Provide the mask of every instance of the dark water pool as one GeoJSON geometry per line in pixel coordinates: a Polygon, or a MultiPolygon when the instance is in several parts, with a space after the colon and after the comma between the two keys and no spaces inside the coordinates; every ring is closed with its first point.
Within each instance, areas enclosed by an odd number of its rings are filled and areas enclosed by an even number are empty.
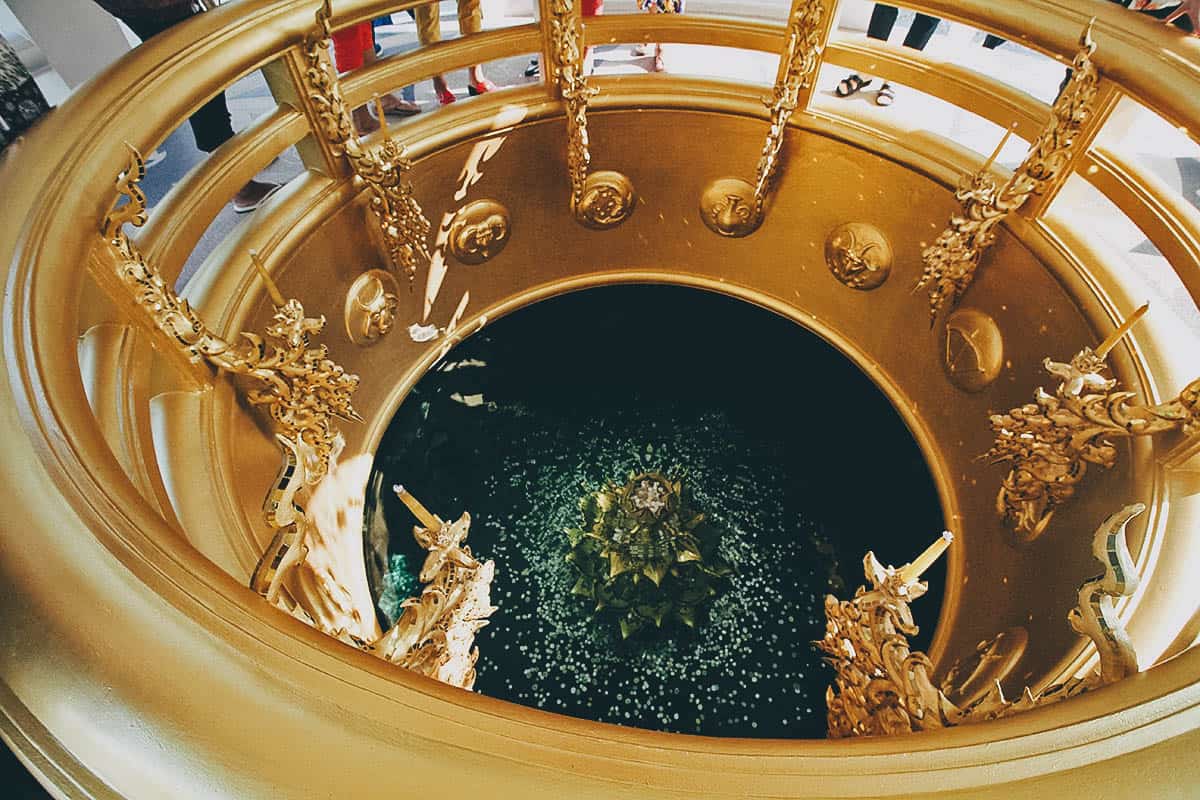
{"type": "MultiPolygon", "coordinates": [[[[826,669],[810,643],[823,634],[822,596],[831,591],[846,597],[862,580],[861,557],[871,548],[886,563],[903,564],[924,549],[943,526],[935,488],[915,442],[885,397],[855,366],[821,339],[789,321],[739,300],[678,286],[622,286],[587,290],[546,301],[499,320],[455,349],[417,385],[398,411],[381,445],[368,495],[367,555],[381,616],[391,619],[416,584],[411,569],[423,559],[411,536],[412,518],[389,490],[400,482],[443,518],[468,510],[474,519],[469,541],[475,553],[498,563],[492,598],[499,609],[481,635],[476,692],[576,717],[667,731],[743,737],[824,737],[826,669]],[[723,530],[721,552],[738,570],[695,631],[680,630],[624,642],[614,626],[592,616],[590,604],[570,593],[575,580],[564,529],[582,524],[577,502],[609,480],[623,483],[634,470],[681,472],[696,507],[723,530]]],[[[930,571],[931,591],[915,608],[926,644],[938,616],[944,567],[930,571]]]]}

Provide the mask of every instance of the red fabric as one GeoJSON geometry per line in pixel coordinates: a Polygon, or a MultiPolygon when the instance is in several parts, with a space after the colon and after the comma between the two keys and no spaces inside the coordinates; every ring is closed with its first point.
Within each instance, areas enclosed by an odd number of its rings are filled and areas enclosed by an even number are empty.
{"type": "Polygon", "coordinates": [[[603,6],[604,0],[581,0],[582,12],[582,16],[586,17],[599,15],[603,14],[603,6]]]}
{"type": "Polygon", "coordinates": [[[374,49],[374,42],[372,26],[369,21],[333,32],[332,36],[335,63],[338,71],[344,73],[363,67],[365,51],[374,49]]]}

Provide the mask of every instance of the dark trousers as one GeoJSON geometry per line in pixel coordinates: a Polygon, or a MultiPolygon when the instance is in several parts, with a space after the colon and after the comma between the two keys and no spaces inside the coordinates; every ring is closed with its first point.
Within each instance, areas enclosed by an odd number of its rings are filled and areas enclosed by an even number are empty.
{"type": "MultiPolygon", "coordinates": [[[[886,41],[890,35],[897,19],[898,11],[896,7],[876,3],[868,26],[867,35],[872,38],[886,41]]],[[[904,46],[920,50],[924,49],[939,24],[940,19],[918,13],[903,42],[904,46]]]]}
{"type": "MultiPolygon", "coordinates": [[[[234,135],[225,95],[222,91],[209,100],[189,118],[197,149],[210,153],[234,135]]],[[[159,10],[143,13],[124,11],[118,16],[131,28],[138,37],[144,41],[197,14],[187,7],[178,9],[159,10]]]]}

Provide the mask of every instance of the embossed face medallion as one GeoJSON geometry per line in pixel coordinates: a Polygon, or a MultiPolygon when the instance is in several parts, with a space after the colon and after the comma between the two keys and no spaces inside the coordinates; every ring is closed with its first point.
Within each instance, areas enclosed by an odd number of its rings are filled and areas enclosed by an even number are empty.
{"type": "Polygon", "coordinates": [[[364,273],[355,280],[347,294],[344,309],[345,324],[348,336],[356,345],[367,346],[375,343],[393,328],[398,304],[398,285],[392,274],[386,270],[375,269],[364,273]]]}
{"type": "Polygon", "coordinates": [[[849,222],[838,226],[831,231],[825,242],[825,258],[830,270],[839,281],[852,288],[866,291],[876,288],[887,280],[893,263],[893,252],[889,242],[882,232],[874,226],[863,222],[849,222]]]}
{"type": "Polygon", "coordinates": [[[607,170],[590,173],[585,182],[581,198],[573,210],[579,222],[589,228],[601,230],[615,227],[625,221],[633,212],[636,201],[633,185],[629,178],[619,172],[607,170]]]}
{"type": "Polygon", "coordinates": [[[466,264],[479,264],[496,256],[506,245],[510,236],[510,218],[506,208],[495,200],[484,199],[471,202],[460,209],[451,221],[449,239],[449,251],[460,262],[466,264]]]}
{"type": "Polygon", "coordinates": [[[700,215],[706,226],[719,235],[734,238],[744,237],[755,231],[761,222],[755,210],[755,197],[754,188],[744,180],[736,178],[721,178],[708,185],[702,194],[700,204],[700,215]]]}
{"type": "Polygon", "coordinates": [[[996,380],[1003,366],[1003,338],[998,326],[991,316],[976,309],[958,309],[946,319],[945,332],[944,365],[950,381],[961,390],[970,393],[979,392],[996,380]]]}

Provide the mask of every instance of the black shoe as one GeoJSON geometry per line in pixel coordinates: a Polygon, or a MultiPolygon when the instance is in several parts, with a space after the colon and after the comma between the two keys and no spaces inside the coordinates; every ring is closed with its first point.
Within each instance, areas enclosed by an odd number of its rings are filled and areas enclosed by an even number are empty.
{"type": "Polygon", "coordinates": [[[525,69],[524,74],[527,77],[534,77],[540,75],[540,65],[538,59],[535,58],[530,60],[530,65],[525,69]]]}

